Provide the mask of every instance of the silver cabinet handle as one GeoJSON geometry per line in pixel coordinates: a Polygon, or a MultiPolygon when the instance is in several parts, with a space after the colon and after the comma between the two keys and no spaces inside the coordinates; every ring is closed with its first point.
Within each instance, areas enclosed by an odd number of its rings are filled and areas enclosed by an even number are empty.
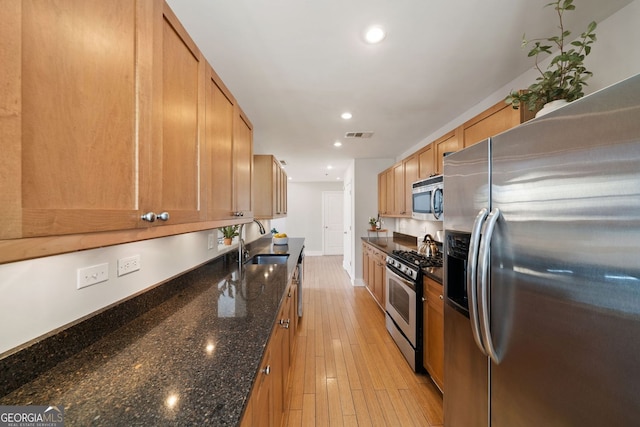
{"type": "Polygon", "coordinates": [[[481,229],[484,222],[488,214],[488,210],[483,207],[478,213],[475,219],[471,235],[468,256],[467,279],[467,294],[469,309],[469,314],[472,332],[476,345],[485,356],[487,354],[484,348],[483,341],[480,335],[480,329],[478,313],[477,298],[477,270],[478,252],[480,243],[481,229]]]}
{"type": "Polygon", "coordinates": [[[270,365],[267,365],[262,371],[265,375],[269,375],[270,373],[270,365]]]}
{"type": "Polygon", "coordinates": [[[157,215],[157,219],[160,220],[165,221],[169,220],[170,216],[168,212],[165,211],[157,215]]]}
{"type": "Polygon", "coordinates": [[[238,212],[233,212],[233,215],[237,217],[241,217],[244,216],[244,213],[240,211],[236,211],[238,212]]]}
{"type": "Polygon", "coordinates": [[[420,298],[422,299],[422,302],[426,302],[427,301],[425,297],[420,298]]]}
{"type": "Polygon", "coordinates": [[[480,328],[484,343],[484,347],[488,355],[496,364],[500,364],[500,358],[497,354],[494,347],[490,329],[490,319],[488,293],[488,278],[490,273],[489,268],[490,245],[495,226],[501,215],[500,209],[495,208],[489,215],[486,222],[485,230],[479,253],[479,260],[478,275],[480,279],[479,304],[479,310],[480,328]]]}
{"type": "Polygon", "coordinates": [[[439,299],[442,300],[444,299],[442,293],[440,296],[439,294],[439,299]]]}
{"type": "Polygon", "coordinates": [[[156,219],[156,214],[153,212],[149,212],[147,213],[142,215],[141,218],[142,220],[150,222],[154,222],[156,219]]]}
{"type": "Polygon", "coordinates": [[[289,329],[290,323],[290,319],[285,319],[287,320],[281,319],[279,322],[280,326],[281,326],[286,329],[289,329]]]}

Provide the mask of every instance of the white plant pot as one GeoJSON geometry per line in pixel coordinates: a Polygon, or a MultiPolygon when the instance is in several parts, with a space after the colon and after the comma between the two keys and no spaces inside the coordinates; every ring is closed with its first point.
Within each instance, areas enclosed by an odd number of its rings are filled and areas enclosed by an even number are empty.
{"type": "Polygon", "coordinates": [[[535,116],[537,118],[549,113],[569,103],[565,99],[561,99],[559,100],[555,100],[548,103],[544,104],[543,108],[538,111],[535,116]]]}

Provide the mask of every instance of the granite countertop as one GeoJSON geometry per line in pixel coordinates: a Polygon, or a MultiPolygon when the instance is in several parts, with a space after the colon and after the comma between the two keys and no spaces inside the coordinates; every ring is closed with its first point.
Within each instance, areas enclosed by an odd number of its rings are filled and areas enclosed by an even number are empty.
{"type": "Polygon", "coordinates": [[[220,257],[161,286],[174,285],[180,290],[158,305],[96,341],[0,399],[0,405],[58,405],[64,408],[65,425],[145,426],[158,425],[199,425],[236,426],[240,421],[287,286],[295,269],[298,257],[304,246],[304,238],[290,238],[288,246],[271,245],[271,239],[264,238],[248,245],[251,256],[261,253],[290,253],[288,264],[255,265],[246,263],[240,271],[237,264],[220,257]]]}
{"type": "MultiPolygon", "coordinates": [[[[414,237],[413,239],[402,237],[397,237],[361,237],[362,241],[369,243],[380,250],[388,254],[395,250],[412,251],[417,251],[418,249],[417,242],[414,237]]],[[[423,270],[423,273],[430,278],[443,285],[443,267],[431,267],[423,270]]]]}

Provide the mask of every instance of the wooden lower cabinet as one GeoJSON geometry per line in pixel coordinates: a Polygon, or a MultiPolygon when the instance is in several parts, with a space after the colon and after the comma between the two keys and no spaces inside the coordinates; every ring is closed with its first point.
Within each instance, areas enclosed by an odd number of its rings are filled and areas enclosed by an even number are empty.
{"type": "Polygon", "coordinates": [[[423,287],[425,295],[423,302],[423,349],[424,347],[423,362],[424,368],[426,369],[437,386],[444,392],[444,313],[443,286],[434,280],[424,277],[423,282],[423,287]]]}
{"type": "Polygon", "coordinates": [[[376,301],[384,311],[385,301],[386,271],[386,253],[363,241],[363,279],[366,286],[376,301]]]}
{"type": "Polygon", "coordinates": [[[276,427],[281,425],[287,402],[288,384],[295,345],[295,336],[297,329],[297,283],[291,283],[278,315],[277,320],[266,348],[256,381],[253,387],[249,401],[240,425],[244,427],[276,427]]]}

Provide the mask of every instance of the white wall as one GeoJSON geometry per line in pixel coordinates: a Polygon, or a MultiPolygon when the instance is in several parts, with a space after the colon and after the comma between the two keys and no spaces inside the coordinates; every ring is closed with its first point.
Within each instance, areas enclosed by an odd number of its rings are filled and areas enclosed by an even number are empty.
{"type": "MultiPolygon", "coordinates": [[[[0,326],[0,355],[55,330],[74,323],[81,319],[189,270],[227,252],[237,250],[237,241],[231,246],[217,246],[218,230],[197,232],[71,253],[0,265],[0,326]],[[77,290],[77,269],[107,262],[109,280],[77,290]],[[117,278],[117,259],[140,254],[141,270],[117,278]],[[208,250],[208,235],[212,231],[217,239],[212,250],[208,250]]],[[[245,239],[247,243],[260,237],[256,223],[245,225],[245,239]]],[[[266,220],[265,227],[270,225],[266,220]]]]}
{"type": "MultiPolygon", "coordinates": [[[[373,217],[377,216],[378,210],[378,173],[392,165],[395,159],[354,159],[352,172],[353,176],[353,205],[352,209],[353,215],[353,262],[352,283],[355,285],[363,285],[362,278],[362,250],[361,237],[366,237],[369,226],[368,221],[369,217],[373,217]]],[[[384,227],[392,230],[395,226],[395,222],[393,219],[385,218],[384,227]]]]}
{"type": "MultiPolygon", "coordinates": [[[[586,94],[599,90],[631,76],[640,73],[640,0],[635,0],[627,6],[605,20],[599,23],[596,32],[597,40],[592,47],[592,52],[585,60],[585,66],[595,74],[588,81],[588,86],[584,88],[586,94]]],[[[505,98],[511,90],[525,88],[535,81],[538,74],[532,67],[530,71],[514,78],[511,82],[507,82],[504,86],[461,115],[453,119],[406,151],[398,155],[397,160],[402,159],[487,109],[505,98]]],[[[547,66],[544,61],[542,65],[547,66]]]]}
{"type": "Polygon", "coordinates": [[[288,236],[305,238],[305,255],[322,255],[323,251],[322,208],[322,191],[343,191],[343,185],[342,180],[337,182],[304,182],[300,183],[292,182],[288,182],[287,201],[287,217],[271,221],[273,226],[280,232],[285,232],[288,236]]]}

